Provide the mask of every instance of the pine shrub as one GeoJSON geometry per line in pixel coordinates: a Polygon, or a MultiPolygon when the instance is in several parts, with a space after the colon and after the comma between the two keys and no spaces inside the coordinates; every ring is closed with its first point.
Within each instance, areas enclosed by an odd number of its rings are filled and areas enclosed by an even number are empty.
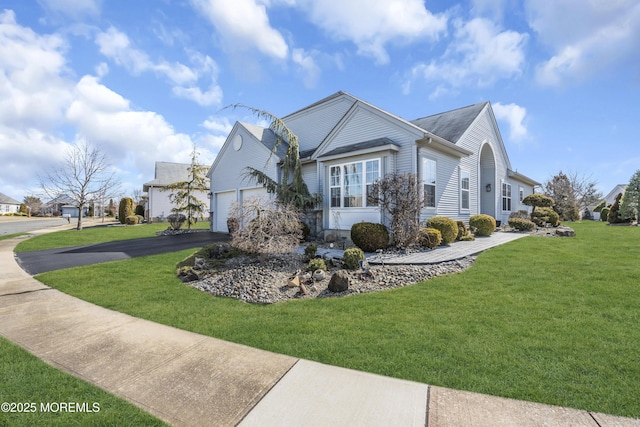
{"type": "Polygon", "coordinates": [[[361,222],[353,225],[351,229],[351,239],[355,245],[365,252],[373,252],[377,250],[386,248],[389,242],[389,235],[386,225],[368,222],[361,222]]]}
{"type": "Polygon", "coordinates": [[[356,247],[352,247],[345,250],[342,260],[346,269],[355,270],[359,268],[359,261],[364,260],[364,254],[361,249],[356,247]]]}
{"type": "Polygon", "coordinates": [[[552,209],[547,207],[543,207],[535,210],[532,214],[532,221],[538,226],[543,226],[547,223],[553,227],[557,227],[560,223],[559,219],[559,215],[552,209]]]}
{"type": "Polygon", "coordinates": [[[327,267],[325,261],[321,258],[315,258],[310,260],[307,266],[307,271],[312,271],[321,270],[326,271],[327,267]]]}
{"type": "Polygon", "coordinates": [[[527,219],[519,218],[510,218],[508,221],[509,226],[519,231],[532,231],[537,226],[533,222],[527,219]]]}
{"type": "Polygon", "coordinates": [[[451,242],[455,241],[458,235],[458,224],[452,219],[448,217],[442,216],[435,216],[428,219],[426,223],[427,228],[434,228],[440,231],[442,238],[441,244],[444,245],[450,244],[451,242]]]}
{"type": "Polygon", "coordinates": [[[434,228],[430,228],[423,228],[418,232],[417,242],[421,247],[426,248],[432,249],[440,245],[442,238],[441,234],[439,230],[434,228]]]}
{"type": "Polygon", "coordinates": [[[121,224],[126,224],[126,218],[135,215],[134,210],[134,204],[132,199],[128,197],[125,197],[120,200],[118,214],[118,218],[121,224]]]}
{"type": "Polygon", "coordinates": [[[610,213],[610,208],[608,207],[603,207],[600,212],[600,220],[605,222],[608,221],[609,211],[610,213]]]}
{"type": "Polygon", "coordinates": [[[470,226],[476,229],[475,234],[477,236],[490,236],[496,228],[496,220],[492,216],[484,214],[477,214],[470,217],[470,226]]]}

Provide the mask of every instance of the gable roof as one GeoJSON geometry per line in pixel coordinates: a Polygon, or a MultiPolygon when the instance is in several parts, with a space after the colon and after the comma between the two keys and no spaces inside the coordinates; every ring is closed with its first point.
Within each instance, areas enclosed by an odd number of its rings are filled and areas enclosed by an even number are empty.
{"type": "Polygon", "coordinates": [[[2,193],[0,193],[0,204],[15,205],[20,205],[20,202],[19,202],[12,198],[2,193]]]}
{"type": "Polygon", "coordinates": [[[413,120],[410,122],[425,130],[441,137],[450,142],[457,143],[460,138],[489,102],[483,102],[441,113],[413,120]]]}
{"type": "Polygon", "coordinates": [[[143,184],[143,191],[148,191],[149,187],[163,187],[177,182],[184,181],[188,178],[188,172],[189,164],[166,162],[155,162],[155,179],[143,184]]]}
{"type": "MultiPolygon", "coordinates": [[[[277,136],[270,128],[266,128],[253,124],[240,122],[238,123],[242,126],[270,151],[273,151],[277,141],[277,136]]],[[[286,141],[282,140],[275,149],[275,154],[281,159],[285,157],[289,146],[286,141]]]]}

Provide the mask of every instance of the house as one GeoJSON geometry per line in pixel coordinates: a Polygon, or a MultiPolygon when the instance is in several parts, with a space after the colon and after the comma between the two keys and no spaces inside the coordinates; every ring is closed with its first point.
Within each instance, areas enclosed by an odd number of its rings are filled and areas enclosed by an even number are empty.
{"type": "MultiPolygon", "coordinates": [[[[145,218],[150,221],[160,221],[168,215],[172,214],[171,210],[176,207],[170,200],[171,191],[166,190],[167,185],[173,184],[179,182],[183,182],[188,180],[190,164],[166,162],[156,162],[154,179],[142,185],[145,193],[145,218]]],[[[195,197],[206,203],[209,194],[208,187],[206,191],[196,190],[194,192],[195,197]]],[[[207,212],[205,219],[209,217],[207,212]]]]}
{"type": "MultiPolygon", "coordinates": [[[[388,224],[389,218],[376,206],[369,206],[366,195],[372,183],[390,173],[415,173],[421,182],[424,199],[420,217],[421,222],[434,215],[444,215],[457,220],[468,221],[471,215],[479,213],[491,215],[499,221],[506,222],[511,212],[528,209],[521,202],[540,183],[514,170],[511,165],[490,102],[485,102],[409,121],[377,107],[350,94],[341,91],[282,118],[287,127],[298,136],[304,179],[311,192],[323,194],[323,205],[318,207],[316,228],[323,230],[349,230],[354,223],[365,221],[388,224]]],[[[232,202],[241,202],[250,196],[265,194],[266,190],[244,179],[243,170],[247,165],[261,170],[277,181],[279,174],[279,164],[286,152],[287,144],[279,144],[274,153],[275,135],[270,129],[251,124],[236,122],[208,173],[211,183],[212,231],[227,232],[226,219],[232,202]]]]}
{"type": "MultiPolygon", "coordinates": [[[[626,184],[618,184],[610,191],[604,199],[605,201],[605,206],[611,206],[615,201],[616,196],[621,193],[624,194],[626,190],[627,186],[626,184]]],[[[589,208],[592,213],[594,220],[600,220],[600,212],[593,212],[593,208],[600,203],[597,203],[589,208]]]]}
{"type": "Polygon", "coordinates": [[[14,199],[0,192],[0,215],[11,214],[15,212],[19,212],[20,208],[20,203],[14,199]]]}

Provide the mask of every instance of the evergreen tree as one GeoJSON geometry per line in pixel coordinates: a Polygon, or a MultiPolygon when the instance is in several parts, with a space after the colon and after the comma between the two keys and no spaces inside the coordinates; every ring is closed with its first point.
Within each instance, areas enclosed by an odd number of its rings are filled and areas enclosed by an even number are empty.
{"type": "Polygon", "coordinates": [[[208,191],[209,187],[206,175],[208,167],[198,164],[198,153],[194,143],[191,159],[191,163],[187,169],[188,173],[187,180],[167,185],[165,189],[173,192],[169,197],[170,201],[177,206],[171,209],[173,213],[184,213],[187,218],[188,228],[196,222],[197,218],[203,218],[207,208],[206,204],[196,196],[196,191],[208,191]]]}
{"type": "Polygon", "coordinates": [[[637,170],[631,178],[629,183],[626,189],[620,205],[620,214],[622,218],[629,220],[639,220],[640,200],[640,170],[637,170]]]}

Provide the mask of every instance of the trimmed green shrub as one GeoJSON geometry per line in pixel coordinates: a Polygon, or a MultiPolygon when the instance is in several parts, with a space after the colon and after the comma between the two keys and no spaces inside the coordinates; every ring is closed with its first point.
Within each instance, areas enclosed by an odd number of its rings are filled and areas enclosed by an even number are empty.
{"type": "Polygon", "coordinates": [[[557,227],[560,223],[559,219],[559,215],[552,209],[547,207],[543,207],[535,210],[532,214],[532,221],[538,226],[544,226],[546,223],[551,224],[552,227],[557,227]]]}
{"type": "Polygon", "coordinates": [[[470,226],[476,229],[475,234],[477,236],[490,236],[496,228],[496,220],[492,216],[484,214],[477,214],[470,217],[470,221],[469,222],[470,226]]]}
{"type": "Polygon", "coordinates": [[[434,228],[423,228],[419,230],[417,239],[417,243],[422,247],[432,249],[440,245],[442,240],[441,234],[439,230],[434,228]]]}
{"type": "Polygon", "coordinates": [[[311,243],[305,247],[305,252],[304,250],[305,256],[309,259],[313,259],[316,255],[317,251],[317,247],[318,248],[316,244],[311,243]]]}
{"type": "Polygon", "coordinates": [[[441,244],[446,245],[454,241],[458,235],[458,226],[456,222],[452,219],[448,217],[442,216],[435,216],[427,219],[426,226],[428,228],[434,228],[440,231],[442,238],[441,244]]]}
{"type": "Polygon", "coordinates": [[[359,268],[359,261],[364,259],[364,252],[359,248],[353,247],[345,250],[342,260],[346,269],[355,270],[359,268]]]}
{"type": "Polygon", "coordinates": [[[309,225],[304,222],[301,222],[302,237],[301,241],[306,241],[309,236],[311,231],[309,225]]]}
{"type": "Polygon", "coordinates": [[[610,208],[609,207],[605,207],[601,209],[600,214],[600,220],[605,222],[608,221],[608,217],[610,210],[610,208]]]}
{"type": "Polygon", "coordinates": [[[144,210],[144,205],[140,204],[136,205],[136,206],[134,211],[135,215],[139,215],[144,217],[145,209],[144,210]]]}
{"type": "Polygon", "coordinates": [[[134,203],[132,199],[128,197],[120,199],[118,214],[118,218],[121,224],[126,224],[126,218],[135,215],[134,210],[134,206],[133,208],[134,203]]]}
{"type": "Polygon", "coordinates": [[[510,218],[508,221],[509,226],[519,231],[533,231],[536,226],[536,224],[531,221],[527,219],[519,218],[510,218]]]}
{"type": "Polygon", "coordinates": [[[466,224],[462,221],[456,221],[458,232],[456,237],[456,241],[460,241],[461,240],[463,236],[467,235],[469,231],[468,230],[466,224]]]}
{"type": "Polygon", "coordinates": [[[321,258],[315,258],[310,260],[307,266],[307,271],[311,271],[322,270],[326,271],[327,267],[325,261],[321,258]]]}
{"type": "Polygon", "coordinates": [[[377,250],[386,248],[389,242],[389,235],[386,225],[368,222],[361,222],[353,225],[351,229],[351,239],[356,246],[366,252],[373,252],[377,250]]]}
{"type": "Polygon", "coordinates": [[[167,216],[167,220],[173,230],[179,230],[186,221],[187,219],[185,215],[183,214],[175,214],[175,213],[167,216]]]}
{"type": "Polygon", "coordinates": [[[603,208],[607,207],[606,206],[606,201],[607,200],[603,199],[594,207],[593,212],[601,212],[603,208]]]}
{"type": "Polygon", "coordinates": [[[135,215],[130,215],[125,218],[125,224],[128,225],[134,225],[138,224],[138,217],[135,215]]]}
{"type": "Polygon", "coordinates": [[[530,194],[525,197],[522,201],[523,204],[529,206],[533,206],[534,208],[539,207],[550,207],[554,205],[555,201],[550,197],[546,195],[538,193],[533,193],[535,194],[530,194]]]}

